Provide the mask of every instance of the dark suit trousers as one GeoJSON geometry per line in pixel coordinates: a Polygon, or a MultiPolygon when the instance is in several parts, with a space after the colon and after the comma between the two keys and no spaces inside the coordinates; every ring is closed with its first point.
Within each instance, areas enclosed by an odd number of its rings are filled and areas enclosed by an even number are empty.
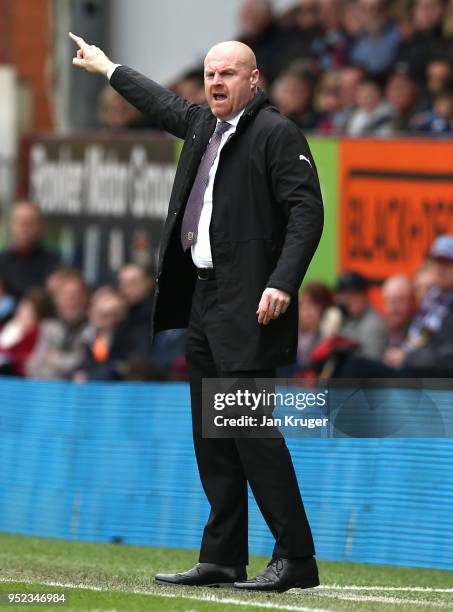
{"type": "Polygon", "coordinates": [[[275,539],[273,557],[296,558],[308,557],[315,554],[311,531],[307,519],[290,455],[283,437],[273,438],[202,438],[202,377],[245,378],[270,378],[275,376],[275,370],[266,370],[239,372],[225,372],[214,362],[212,348],[219,339],[219,315],[215,280],[203,281],[197,280],[193,296],[186,350],[190,382],[194,447],[202,484],[211,507],[211,511],[203,535],[199,561],[230,565],[248,564],[248,509],[247,484],[248,482],[261,512],[275,539]]]}

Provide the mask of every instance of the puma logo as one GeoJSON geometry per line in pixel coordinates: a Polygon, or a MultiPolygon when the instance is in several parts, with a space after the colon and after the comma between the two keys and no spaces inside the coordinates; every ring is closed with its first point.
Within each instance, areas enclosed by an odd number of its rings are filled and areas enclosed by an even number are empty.
{"type": "Polygon", "coordinates": [[[312,166],[312,165],[310,161],[307,157],[303,155],[299,155],[299,159],[302,160],[304,160],[308,162],[310,166],[311,168],[312,166]]]}

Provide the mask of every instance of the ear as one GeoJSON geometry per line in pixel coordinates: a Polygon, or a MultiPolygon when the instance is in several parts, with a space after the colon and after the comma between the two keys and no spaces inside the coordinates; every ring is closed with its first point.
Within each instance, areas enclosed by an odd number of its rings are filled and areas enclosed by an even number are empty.
{"type": "Polygon", "coordinates": [[[254,89],[256,88],[259,80],[259,71],[257,68],[252,71],[250,82],[251,84],[251,88],[254,89]]]}

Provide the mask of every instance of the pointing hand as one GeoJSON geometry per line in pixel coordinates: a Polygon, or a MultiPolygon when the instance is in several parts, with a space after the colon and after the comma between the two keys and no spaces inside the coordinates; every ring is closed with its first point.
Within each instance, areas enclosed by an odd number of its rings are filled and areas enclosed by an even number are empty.
{"type": "Polygon", "coordinates": [[[102,75],[106,76],[110,68],[114,65],[108,58],[102,50],[94,45],[90,45],[84,41],[84,39],[69,32],[70,38],[77,44],[79,48],[76,55],[72,61],[74,65],[84,69],[89,72],[102,74],[102,75]]]}

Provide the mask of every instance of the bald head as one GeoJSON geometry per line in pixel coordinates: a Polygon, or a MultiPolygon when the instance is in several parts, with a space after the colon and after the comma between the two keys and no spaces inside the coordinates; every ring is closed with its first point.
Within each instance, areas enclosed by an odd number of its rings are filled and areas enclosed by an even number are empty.
{"type": "Polygon", "coordinates": [[[249,46],[239,41],[224,41],[213,46],[208,52],[205,59],[205,63],[214,59],[224,59],[228,58],[231,61],[241,64],[251,70],[257,69],[256,58],[254,52],[249,46]]]}
{"type": "Polygon", "coordinates": [[[239,41],[227,41],[216,44],[208,52],[204,61],[205,84],[206,97],[214,115],[222,120],[227,120],[238,114],[250,101],[256,93],[259,74],[256,64],[256,58],[251,48],[239,41]]]}
{"type": "Polygon", "coordinates": [[[384,316],[390,329],[396,330],[401,329],[408,325],[414,313],[415,307],[415,299],[413,283],[409,278],[403,275],[394,275],[387,279],[382,288],[382,292],[384,311],[384,316]]]}
{"type": "Polygon", "coordinates": [[[409,295],[413,294],[413,285],[411,279],[404,275],[393,275],[386,280],[382,286],[382,290],[384,297],[387,295],[409,295]]]}

